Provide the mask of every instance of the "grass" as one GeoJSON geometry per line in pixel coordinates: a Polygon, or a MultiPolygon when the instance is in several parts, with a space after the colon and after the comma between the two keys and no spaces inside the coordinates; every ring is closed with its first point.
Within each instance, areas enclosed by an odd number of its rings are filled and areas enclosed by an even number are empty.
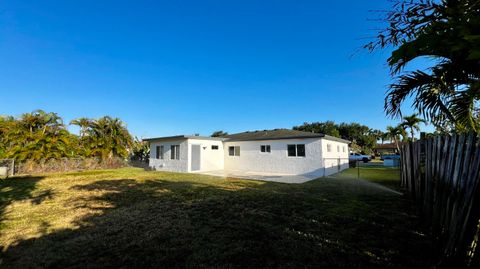
{"type": "Polygon", "coordinates": [[[406,198],[348,177],[352,171],[344,172],[342,177],[318,179],[304,184],[286,184],[236,179],[224,179],[201,175],[143,171],[139,169],[123,169],[57,174],[10,178],[0,182],[0,242],[2,253],[0,267],[9,268],[38,267],[109,267],[240,268],[309,268],[327,267],[360,268],[427,268],[432,262],[431,243],[418,227],[419,222],[406,198]]]}
{"type": "Polygon", "coordinates": [[[358,168],[351,168],[343,171],[335,176],[339,177],[352,178],[358,178],[359,174],[361,179],[365,179],[371,182],[377,183],[397,191],[401,191],[400,186],[400,172],[398,168],[394,168],[379,166],[375,166],[361,166],[358,168]]]}

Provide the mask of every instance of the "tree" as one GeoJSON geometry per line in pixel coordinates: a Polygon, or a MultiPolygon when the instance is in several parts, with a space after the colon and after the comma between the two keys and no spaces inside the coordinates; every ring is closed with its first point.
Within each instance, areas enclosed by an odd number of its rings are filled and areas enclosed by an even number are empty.
{"type": "Polygon", "coordinates": [[[21,161],[27,159],[36,160],[69,157],[76,155],[75,147],[78,143],[75,136],[71,135],[66,129],[61,118],[55,112],[48,113],[42,110],[36,110],[32,112],[23,114],[18,118],[8,117],[3,117],[0,121],[0,150],[3,157],[16,159],[21,161]]]}
{"type": "Polygon", "coordinates": [[[395,127],[389,126],[387,126],[386,134],[395,144],[398,152],[400,152],[400,148],[399,144],[400,136],[406,137],[406,133],[404,129],[401,125],[399,125],[395,127]]]}
{"type": "Polygon", "coordinates": [[[28,129],[31,134],[39,131],[43,134],[47,133],[47,129],[51,131],[57,131],[65,128],[62,119],[56,113],[52,112],[48,113],[42,110],[36,110],[31,113],[25,113],[20,117],[19,122],[24,128],[28,129]]]}
{"type": "Polygon", "coordinates": [[[352,142],[351,147],[354,145],[361,149],[361,151],[366,153],[370,153],[377,142],[377,135],[372,129],[367,126],[356,123],[345,123],[337,124],[332,121],[327,121],[323,122],[304,123],[303,125],[293,127],[294,130],[309,132],[320,133],[333,136],[342,138],[348,140],[352,142]]]}
{"type": "Polygon", "coordinates": [[[383,145],[384,141],[384,136],[385,138],[384,132],[380,131],[382,130],[374,129],[376,130],[371,130],[370,133],[374,138],[375,136],[376,141],[381,140],[383,145]]]}
{"type": "Polygon", "coordinates": [[[139,140],[136,136],[132,144],[132,150],[130,158],[133,160],[141,161],[144,162],[148,162],[149,159],[150,149],[149,143],[146,141],[139,140]]]}
{"type": "Polygon", "coordinates": [[[324,134],[336,137],[340,137],[340,135],[337,124],[335,122],[331,121],[327,121],[323,122],[316,122],[308,123],[306,122],[302,125],[298,126],[294,126],[293,129],[296,130],[307,132],[321,133],[324,134]]]}
{"type": "Polygon", "coordinates": [[[413,106],[420,115],[435,124],[445,125],[445,121],[450,122],[457,131],[471,130],[480,131],[478,102],[480,98],[480,2],[476,0],[445,0],[441,1],[425,0],[413,0],[411,1],[398,1],[394,4],[393,11],[387,13],[385,20],[388,25],[385,30],[378,33],[378,39],[364,46],[371,51],[381,48],[394,47],[393,51],[388,59],[388,63],[392,75],[396,81],[392,83],[385,99],[385,110],[387,115],[400,118],[402,105],[408,97],[414,96],[413,106]],[[432,65],[426,70],[403,71],[409,63],[420,58],[426,58],[431,59],[432,65]]]}
{"type": "Polygon", "coordinates": [[[71,125],[74,125],[79,126],[80,130],[80,137],[82,137],[86,135],[87,133],[87,129],[91,124],[91,119],[89,119],[85,117],[80,117],[82,118],[75,119],[70,122],[71,125]]]}
{"type": "Polygon", "coordinates": [[[381,137],[380,138],[382,144],[384,144],[385,141],[389,139],[389,137],[387,133],[383,132],[381,137]]]}
{"type": "Polygon", "coordinates": [[[228,133],[220,130],[221,131],[216,131],[211,134],[211,137],[223,137],[227,135],[228,135],[228,133]]]}
{"type": "Polygon", "coordinates": [[[419,123],[425,123],[425,120],[422,119],[417,117],[418,116],[417,114],[413,114],[413,115],[403,117],[403,121],[401,124],[401,126],[405,128],[409,128],[410,130],[411,138],[413,142],[415,139],[415,131],[420,131],[419,123]]]}
{"type": "MultiPolygon", "coordinates": [[[[125,158],[129,155],[129,151],[133,143],[133,139],[125,125],[120,119],[107,116],[105,116],[98,119],[89,119],[88,124],[84,129],[85,134],[82,138],[82,141],[86,156],[94,157],[98,157],[103,160],[115,157],[120,157],[125,158]]],[[[71,124],[80,125],[80,121],[75,121],[71,124]]]]}
{"type": "Polygon", "coordinates": [[[357,144],[361,147],[363,152],[367,153],[371,153],[372,150],[375,146],[377,142],[377,138],[372,133],[370,127],[356,123],[342,123],[338,125],[339,134],[342,138],[353,142],[357,144]]]}
{"type": "Polygon", "coordinates": [[[104,159],[115,157],[120,157],[125,158],[131,153],[132,149],[133,140],[124,123],[119,119],[106,116],[96,120],[92,119],[82,118],[72,121],[71,124],[80,126],[80,137],[69,132],[66,128],[61,117],[57,114],[52,112],[48,113],[42,110],[36,110],[30,113],[24,113],[20,117],[4,116],[0,116],[0,158],[13,158],[19,161],[30,160],[37,161],[41,160],[56,159],[66,157],[97,157],[104,159]]]}
{"type": "Polygon", "coordinates": [[[10,138],[12,131],[12,127],[15,123],[15,118],[11,116],[0,116],[0,159],[5,158],[6,158],[6,152],[9,146],[10,138]]]}

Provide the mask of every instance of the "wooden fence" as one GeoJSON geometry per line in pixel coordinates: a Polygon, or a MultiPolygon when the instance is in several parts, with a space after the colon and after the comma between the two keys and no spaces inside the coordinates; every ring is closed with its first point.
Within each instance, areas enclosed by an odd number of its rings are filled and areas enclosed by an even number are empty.
{"type": "Polygon", "coordinates": [[[440,267],[449,268],[480,268],[480,246],[478,246],[480,234],[480,174],[480,148],[478,136],[472,134],[456,134],[449,136],[439,136],[408,143],[401,148],[401,183],[418,206],[421,214],[442,252],[442,260],[438,262],[440,267]]]}

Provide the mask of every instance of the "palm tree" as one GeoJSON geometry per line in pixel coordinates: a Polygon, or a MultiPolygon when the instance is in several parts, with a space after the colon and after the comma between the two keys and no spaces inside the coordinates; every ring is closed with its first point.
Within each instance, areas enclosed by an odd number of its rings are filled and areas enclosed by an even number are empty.
{"type": "Polygon", "coordinates": [[[390,85],[390,89],[385,99],[385,112],[392,117],[401,117],[401,106],[409,97],[413,97],[413,106],[421,116],[435,124],[447,122],[454,126],[455,130],[467,130],[480,131],[480,122],[478,112],[478,102],[480,98],[480,47],[477,40],[471,39],[478,35],[480,11],[478,0],[434,1],[398,1],[394,3],[393,11],[387,13],[386,21],[388,26],[385,30],[379,32],[377,40],[364,46],[371,51],[391,46],[395,48],[388,60],[392,75],[397,81],[390,85]],[[402,72],[407,65],[418,58],[432,58],[432,66],[425,70],[402,72]]]}
{"type": "Polygon", "coordinates": [[[385,140],[388,140],[389,138],[388,134],[384,132],[383,132],[381,137],[380,138],[382,144],[384,144],[385,140]]]}
{"type": "Polygon", "coordinates": [[[85,130],[86,134],[85,148],[86,146],[90,155],[99,157],[104,160],[114,157],[127,157],[133,142],[133,140],[125,124],[119,118],[112,118],[108,116],[105,116],[96,120],[90,120],[88,127],[85,130]]]}
{"type": "Polygon", "coordinates": [[[422,119],[417,117],[419,115],[415,114],[411,114],[413,115],[403,117],[403,121],[400,125],[405,128],[409,128],[410,130],[411,138],[413,142],[415,139],[414,134],[415,136],[415,131],[419,131],[420,129],[419,124],[421,123],[425,123],[426,121],[422,119]]]}
{"type": "Polygon", "coordinates": [[[384,139],[383,140],[384,134],[385,133],[380,130],[376,129],[375,129],[374,130],[370,130],[370,135],[371,135],[375,138],[375,142],[378,142],[376,141],[381,140],[383,145],[384,139]]]}
{"type": "Polygon", "coordinates": [[[405,136],[406,134],[405,130],[401,125],[395,126],[397,127],[387,126],[386,136],[387,135],[391,141],[392,140],[393,140],[396,146],[398,152],[400,152],[400,148],[399,144],[400,136],[405,136]]]}
{"type": "Polygon", "coordinates": [[[36,161],[46,159],[78,156],[95,157],[99,157],[103,160],[114,157],[127,157],[130,153],[132,146],[132,137],[128,131],[125,124],[119,119],[106,116],[96,120],[84,118],[79,118],[70,123],[81,127],[81,136],[79,137],[68,132],[61,118],[55,113],[48,113],[41,110],[37,110],[30,113],[26,113],[17,118],[0,116],[0,158],[14,158],[21,161],[29,159],[36,161]]]}
{"type": "Polygon", "coordinates": [[[91,122],[91,119],[84,117],[80,117],[82,118],[75,119],[70,122],[71,125],[74,125],[79,126],[80,130],[80,137],[82,137],[86,135],[86,131],[91,122]]]}
{"type": "Polygon", "coordinates": [[[42,110],[36,110],[30,113],[23,113],[19,119],[19,123],[25,128],[28,129],[31,134],[35,132],[40,131],[44,134],[48,131],[56,132],[65,128],[62,120],[57,113],[52,112],[48,113],[42,110]]]}
{"type": "Polygon", "coordinates": [[[77,144],[66,129],[61,118],[55,113],[48,113],[42,110],[37,110],[30,113],[23,114],[18,118],[11,117],[6,120],[2,120],[0,133],[2,134],[0,138],[0,148],[3,148],[3,155],[8,158],[14,158],[18,160],[22,160],[31,159],[37,161],[41,159],[59,158],[72,156],[74,153],[71,149],[72,145],[77,144]]]}
{"type": "Polygon", "coordinates": [[[0,159],[5,158],[6,158],[5,154],[7,149],[9,146],[11,139],[10,139],[12,127],[15,123],[15,119],[13,117],[9,116],[0,116],[0,159]]]}

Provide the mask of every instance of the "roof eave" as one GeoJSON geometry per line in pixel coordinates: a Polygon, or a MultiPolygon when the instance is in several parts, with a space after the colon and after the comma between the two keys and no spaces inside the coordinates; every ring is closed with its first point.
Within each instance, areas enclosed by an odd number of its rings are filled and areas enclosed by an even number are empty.
{"type": "Polygon", "coordinates": [[[311,136],[297,136],[279,137],[265,137],[246,139],[239,138],[237,139],[233,138],[229,138],[226,140],[224,141],[228,142],[233,141],[231,142],[238,141],[260,141],[275,140],[294,139],[302,139],[313,138],[317,138],[319,139],[324,137],[317,135],[313,136],[313,135],[311,136]]]}
{"type": "Polygon", "coordinates": [[[144,141],[148,141],[146,142],[155,141],[160,141],[179,140],[195,139],[202,140],[210,140],[221,141],[225,140],[225,138],[217,137],[212,137],[194,136],[182,135],[178,135],[176,136],[161,137],[151,138],[146,138],[141,140],[144,141]]]}
{"type": "Polygon", "coordinates": [[[183,135],[179,135],[175,136],[162,137],[146,138],[142,139],[142,141],[150,142],[151,141],[162,141],[167,140],[184,139],[188,139],[183,135]]]}
{"type": "Polygon", "coordinates": [[[328,140],[339,142],[350,144],[351,142],[351,141],[340,138],[327,135],[325,135],[321,138],[328,140]]]}

